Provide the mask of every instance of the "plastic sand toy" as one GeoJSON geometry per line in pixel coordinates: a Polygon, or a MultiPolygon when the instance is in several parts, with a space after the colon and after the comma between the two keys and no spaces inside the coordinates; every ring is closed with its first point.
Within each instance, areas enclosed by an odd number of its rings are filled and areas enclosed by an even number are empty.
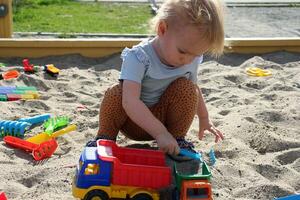
{"type": "Polygon", "coordinates": [[[274,198],[274,200],[300,200],[300,194],[294,194],[296,195],[285,196],[287,197],[274,198]]]}
{"type": "Polygon", "coordinates": [[[75,130],[76,130],[77,126],[75,125],[71,125],[67,127],[57,131],[50,135],[49,135],[46,133],[41,133],[32,137],[28,138],[26,141],[36,144],[40,144],[47,141],[57,137],[59,136],[75,130]]]}
{"type": "Polygon", "coordinates": [[[23,137],[26,131],[30,128],[31,124],[26,122],[11,121],[7,120],[0,120],[0,137],[5,137],[3,136],[9,135],[19,137],[23,137]]]}
{"type": "Polygon", "coordinates": [[[37,124],[41,123],[45,121],[51,117],[51,114],[40,114],[42,115],[33,116],[35,117],[22,118],[17,121],[24,122],[25,122],[33,124],[37,124]]]}
{"type": "Polygon", "coordinates": [[[68,125],[69,123],[69,118],[65,116],[61,116],[63,117],[57,117],[48,119],[44,124],[45,132],[46,133],[50,135],[55,131],[68,125]]]}
{"type": "Polygon", "coordinates": [[[45,65],[45,71],[50,75],[56,77],[59,75],[60,70],[57,68],[52,64],[47,64],[49,65],[45,65]]]}
{"type": "Polygon", "coordinates": [[[18,78],[20,74],[17,70],[11,70],[6,72],[5,72],[1,74],[0,75],[0,80],[4,79],[5,80],[16,78],[18,78]]]}
{"type": "Polygon", "coordinates": [[[30,129],[31,126],[37,124],[44,122],[46,120],[52,116],[49,114],[41,114],[43,115],[38,115],[33,117],[23,118],[20,119],[15,121],[5,120],[0,120],[0,137],[3,137],[9,135],[19,137],[24,137],[25,132],[30,129]]]}
{"type": "Polygon", "coordinates": [[[256,67],[248,67],[250,68],[246,68],[246,73],[251,76],[261,77],[273,75],[272,74],[270,70],[266,70],[256,67]]]}
{"type": "Polygon", "coordinates": [[[23,99],[35,99],[39,98],[39,95],[36,88],[35,87],[21,86],[0,86],[0,101],[13,101],[23,99]]]}
{"type": "Polygon", "coordinates": [[[4,192],[0,192],[0,200],[7,200],[7,199],[4,192]]]}
{"type": "Polygon", "coordinates": [[[38,161],[47,158],[51,157],[53,153],[54,153],[58,145],[55,139],[50,140],[42,143],[40,144],[35,144],[19,138],[11,136],[5,136],[3,140],[4,140],[5,143],[15,148],[18,148],[23,150],[27,152],[31,152],[34,159],[38,161]]]}
{"type": "Polygon", "coordinates": [[[180,149],[180,151],[179,155],[186,157],[188,157],[192,159],[197,160],[202,162],[203,161],[202,159],[202,155],[199,153],[195,153],[185,149],[180,149]]]}
{"type": "Polygon", "coordinates": [[[4,63],[0,63],[0,67],[5,67],[8,66],[4,63]]]}
{"type": "Polygon", "coordinates": [[[212,147],[209,153],[210,162],[212,166],[215,165],[216,161],[216,159],[215,154],[213,149],[212,147]]]}

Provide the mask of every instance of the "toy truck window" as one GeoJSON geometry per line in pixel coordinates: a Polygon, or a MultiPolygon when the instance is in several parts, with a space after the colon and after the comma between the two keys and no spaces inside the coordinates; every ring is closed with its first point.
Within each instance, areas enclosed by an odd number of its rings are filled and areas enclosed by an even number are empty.
{"type": "Polygon", "coordinates": [[[195,198],[208,198],[208,193],[209,193],[207,188],[188,188],[187,191],[187,197],[192,199],[195,198]]]}
{"type": "Polygon", "coordinates": [[[85,169],[84,174],[87,175],[94,175],[99,174],[99,164],[88,164],[86,168],[85,169]]]}

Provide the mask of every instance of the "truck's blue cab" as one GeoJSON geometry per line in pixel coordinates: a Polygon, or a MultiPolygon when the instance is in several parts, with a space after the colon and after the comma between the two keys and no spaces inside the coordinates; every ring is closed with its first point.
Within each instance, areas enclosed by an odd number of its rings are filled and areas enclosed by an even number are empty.
{"type": "Polygon", "coordinates": [[[111,183],[111,176],[112,164],[111,162],[103,161],[100,159],[97,153],[97,147],[86,147],[82,153],[79,160],[79,163],[76,169],[75,182],[76,187],[79,188],[86,189],[90,187],[91,186],[99,185],[104,186],[109,186],[111,183]]]}

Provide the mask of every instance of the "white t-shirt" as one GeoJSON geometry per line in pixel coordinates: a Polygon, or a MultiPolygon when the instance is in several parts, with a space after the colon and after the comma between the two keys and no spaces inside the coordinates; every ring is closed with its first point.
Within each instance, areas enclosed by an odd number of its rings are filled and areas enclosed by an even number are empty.
{"type": "Polygon", "coordinates": [[[199,64],[203,61],[203,56],[196,57],[191,63],[177,68],[171,67],[162,63],[159,58],[154,49],[152,45],[154,39],[148,39],[143,41],[137,45],[132,47],[132,49],[126,48],[122,51],[121,57],[123,61],[121,69],[120,80],[129,80],[134,81],[141,84],[141,95],[140,99],[149,107],[157,103],[164,92],[169,85],[171,83],[178,78],[184,77],[190,80],[196,84],[197,82],[197,73],[199,64]]]}

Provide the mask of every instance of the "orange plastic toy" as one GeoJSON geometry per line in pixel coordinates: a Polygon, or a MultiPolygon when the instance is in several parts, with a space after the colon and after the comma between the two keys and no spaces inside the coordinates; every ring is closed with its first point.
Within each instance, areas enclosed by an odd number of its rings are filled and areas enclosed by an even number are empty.
{"type": "Polygon", "coordinates": [[[207,181],[209,180],[186,180],[188,181],[184,181],[182,184],[180,195],[180,200],[212,200],[212,193],[211,184],[207,181]]]}
{"type": "Polygon", "coordinates": [[[0,80],[3,79],[5,80],[14,78],[18,78],[20,74],[17,70],[13,70],[5,72],[0,75],[0,80]]]}

